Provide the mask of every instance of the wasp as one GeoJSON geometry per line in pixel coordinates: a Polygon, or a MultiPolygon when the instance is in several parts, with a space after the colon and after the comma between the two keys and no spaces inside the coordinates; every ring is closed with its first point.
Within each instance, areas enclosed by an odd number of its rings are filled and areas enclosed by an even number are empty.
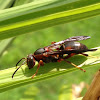
{"type": "Polygon", "coordinates": [[[81,43],[77,42],[77,41],[89,39],[91,37],[87,36],[74,36],[76,37],[71,37],[67,39],[57,42],[51,42],[51,45],[47,46],[46,47],[37,49],[33,54],[26,55],[28,56],[25,58],[22,58],[17,62],[16,67],[19,63],[19,62],[23,60],[24,59],[26,60],[15,70],[15,71],[12,76],[12,78],[13,78],[15,74],[20,67],[26,63],[29,69],[33,68],[35,64],[36,60],[38,63],[37,69],[35,73],[32,77],[33,78],[37,73],[41,65],[42,67],[44,64],[45,63],[54,62],[58,62],[65,61],[70,64],[81,70],[85,72],[85,70],[79,67],[73,63],[67,60],[69,58],[75,55],[80,54],[84,56],[88,56],[88,54],[85,54],[85,52],[90,51],[95,51],[98,49],[87,49],[89,48],[85,45],[81,43]]]}

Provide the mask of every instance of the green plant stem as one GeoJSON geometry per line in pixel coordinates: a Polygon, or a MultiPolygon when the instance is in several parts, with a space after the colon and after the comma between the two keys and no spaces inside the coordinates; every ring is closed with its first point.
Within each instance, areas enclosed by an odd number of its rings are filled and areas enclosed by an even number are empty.
{"type": "MultiPolygon", "coordinates": [[[[35,73],[37,64],[36,65],[33,69],[29,70],[27,66],[23,65],[16,73],[13,79],[12,80],[12,76],[13,72],[17,69],[14,67],[15,68],[11,68],[0,71],[0,92],[3,92],[17,87],[32,83],[46,79],[56,76],[71,72],[76,70],[80,70],[76,68],[71,65],[66,63],[67,62],[62,62],[60,63],[49,63],[44,65],[43,67],[41,66],[39,70],[37,75],[33,79],[31,78],[34,73],[35,73]]],[[[99,64],[100,62],[100,46],[97,51],[93,52],[88,52],[89,55],[93,55],[94,56],[95,54],[95,57],[90,57],[86,58],[86,57],[79,55],[81,56],[75,56],[69,59],[68,60],[74,63],[79,66],[84,66],[81,68],[85,69],[84,68],[88,67],[88,68],[94,65],[95,64],[99,64]]]]}
{"type": "Polygon", "coordinates": [[[40,2],[40,6],[37,6],[36,4],[37,9],[35,8],[34,7],[34,3],[24,5],[16,7],[12,9],[8,9],[0,12],[0,39],[3,39],[19,35],[35,31],[46,28],[56,25],[65,23],[74,21],[79,20],[86,18],[87,18],[98,15],[100,14],[100,1],[96,0],[95,1],[94,3],[94,0],[92,0],[90,3],[89,0],[87,5],[87,0],[82,1],[82,0],[70,3],[64,1],[67,1],[65,0],[62,2],[59,1],[58,3],[54,3],[54,1],[52,0],[49,1],[44,3],[40,2]],[[82,4],[81,6],[78,4],[82,4]],[[56,9],[58,10],[55,10],[56,9]]]}

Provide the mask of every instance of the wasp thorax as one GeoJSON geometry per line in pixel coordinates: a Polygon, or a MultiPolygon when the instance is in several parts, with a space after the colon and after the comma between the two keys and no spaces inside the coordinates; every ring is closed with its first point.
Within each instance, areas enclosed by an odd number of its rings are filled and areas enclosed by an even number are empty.
{"type": "Polygon", "coordinates": [[[44,48],[41,48],[37,49],[34,53],[35,55],[44,53],[45,51],[45,49],[44,48]]]}

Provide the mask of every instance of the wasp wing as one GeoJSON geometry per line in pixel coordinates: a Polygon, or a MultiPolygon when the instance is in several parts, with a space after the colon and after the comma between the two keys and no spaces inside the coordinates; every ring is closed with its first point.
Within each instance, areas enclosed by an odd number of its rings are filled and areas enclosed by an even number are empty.
{"type": "Polygon", "coordinates": [[[76,37],[72,37],[65,40],[65,42],[68,41],[76,41],[85,40],[90,38],[90,36],[74,36],[76,37]]]}
{"type": "Polygon", "coordinates": [[[66,54],[76,53],[76,54],[80,52],[86,52],[88,50],[83,50],[79,51],[81,50],[70,49],[68,50],[60,50],[56,51],[46,52],[46,55],[59,55],[57,54],[61,55],[66,54]]]}
{"type": "Polygon", "coordinates": [[[47,56],[54,55],[58,55],[62,54],[60,55],[67,54],[75,53],[78,54],[84,52],[92,51],[96,51],[98,49],[91,49],[83,50],[85,49],[82,50],[70,49],[66,50],[61,50],[48,52],[43,53],[42,55],[49,55],[47,56]]]}
{"type": "Polygon", "coordinates": [[[83,52],[92,51],[96,51],[98,49],[93,49],[81,50],[71,49],[67,49],[69,50],[60,50],[47,52],[40,54],[34,56],[40,56],[38,57],[42,56],[49,57],[50,56],[54,56],[61,55],[74,53],[78,54],[83,52]]]}
{"type": "Polygon", "coordinates": [[[91,38],[88,36],[74,36],[76,37],[71,37],[67,39],[60,41],[45,47],[43,48],[47,48],[52,50],[56,50],[60,48],[60,46],[61,46],[67,42],[72,41],[76,41],[85,40],[91,38]]]}

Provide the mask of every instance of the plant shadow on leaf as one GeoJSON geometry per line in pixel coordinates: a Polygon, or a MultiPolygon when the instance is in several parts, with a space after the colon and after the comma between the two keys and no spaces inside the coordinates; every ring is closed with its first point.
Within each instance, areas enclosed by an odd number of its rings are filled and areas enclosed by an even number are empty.
{"type": "MultiPolygon", "coordinates": [[[[51,72],[55,72],[53,71],[58,72],[56,71],[60,72],[58,71],[69,70],[73,68],[74,70],[75,68],[73,65],[69,64],[64,61],[61,62],[56,62],[52,63],[54,62],[44,64],[44,66],[40,66],[40,67],[36,76],[38,76],[42,74],[45,74],[51,72]]],[[[67,61],[69,61],[77,65],[79,65],[83,63],[83,62],[87,60],[87,58],[83,56],[79,55],[75,55],[77,56],[74,56],[68,59],[67,61]]],[[[36,72],[37,66],[37,64],[34,68],[30,69],[28,69],[28,67],[25,68],[25,72],[24,70],[23,73],[26,77],[30,77],[36,72]]]]}

